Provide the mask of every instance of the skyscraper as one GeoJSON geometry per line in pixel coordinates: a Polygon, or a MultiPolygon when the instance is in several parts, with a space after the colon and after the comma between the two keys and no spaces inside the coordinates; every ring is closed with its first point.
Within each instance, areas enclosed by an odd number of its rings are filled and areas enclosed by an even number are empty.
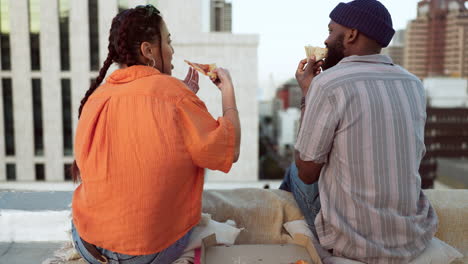
{"type": "Polygon", "coordinates": [[[418,9],[417,18],[409,23],[406,32],[406,43],[404,61],[405,67],[420,78],[424,78],[432,76],[468,77],[468,11],[465,6],[466,0],[423,0],[418,3],[418,9]]]}

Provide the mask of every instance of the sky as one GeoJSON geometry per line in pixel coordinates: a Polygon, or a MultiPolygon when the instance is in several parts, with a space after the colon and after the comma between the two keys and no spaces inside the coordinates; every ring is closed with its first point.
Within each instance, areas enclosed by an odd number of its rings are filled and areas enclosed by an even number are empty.
{"type": "MultiPolygon", "coordinates": [[[[258,47],[259,95],[260,99],[268,99],[272,94],[275,88],[294,76],[299,61],[305,57],[304,45],[308,44],[324,47],[324,41],[327,37],[328,33],[329,14],[338,3],[349,1],[329,0],[290,0],[286,1],[274,0],[232,0],[233,12],[233,33],[248,34],[258,34],[260,38],[259,49],[258,47]]],[[[418,0],[381,0],[391,14],[395,30],[406,28],[408,22],[416,17],[418,0]]]]}

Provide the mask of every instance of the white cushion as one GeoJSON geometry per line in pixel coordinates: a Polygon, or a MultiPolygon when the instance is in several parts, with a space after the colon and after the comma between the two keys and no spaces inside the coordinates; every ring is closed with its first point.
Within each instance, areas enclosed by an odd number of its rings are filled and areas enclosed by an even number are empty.
{"type": "Polygon", "coordinates": [[[185,250],[185,252],[193,250],[197,248],[201,247],[202,239],[212,234],[216,234],[216,238],[218,243],[225,245],[233,245],[242,229],[236,228],[236,224],[233,220],[229,220],[224,223],[217,222],[211,219],[211,215],[207,214],[202,214],[202,218],[199,224],[194,228],[189,240],[189,244],[185,250]]]}
{"type": "Polygon", "coordinates": [[[463,255],[454,248],[442,241],[436,238],[433,238],[428,246],[421,255],[411,262],[411,264],[421,264],[425,263],[438,264],[446,264],[450,263],[455,260],[463,258],[463,255]]]}
{"type": "MultiPolygon", "coordinates": [[[[430,243],[420,256],[413,260],[410,264],[425,264],[429,263],[434,264],[448,264],[457,259],[463,258],[462,254],[454,248],[442,241],[434,237],[430,243]]],[[[317,240],[313,236],[304,220],[299,220],[290,222],[284,224],[285,229],[292,235],[295,233],[299,233],[307,236],[311,238],[312,242],[314,242],[317,240]]],[[[341,258],[342,257],[327,256],[325,252],[316,242],[314,244],[324,264],[363,264],[362,262],[341,258]]]]}

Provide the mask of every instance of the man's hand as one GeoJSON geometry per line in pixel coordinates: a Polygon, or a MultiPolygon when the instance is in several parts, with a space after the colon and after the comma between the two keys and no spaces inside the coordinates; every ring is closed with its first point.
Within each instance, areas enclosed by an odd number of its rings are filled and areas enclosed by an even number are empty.
{"type": "Polygon", "coordinates": [[[316,63],[315,56],[309,57],[311,58],[301,60],[299,64],[295,75],[303,94],[303,96],[306,96],[309,88],[314,77],[321,73],[321,66],[325,63],[321,60],[317,62],[316,63]]]}
{"type": "Polygon", "coordinates": [[[199,76],[198,72],[191,67],[189,67],[189,70],[186,77],[183,81],[191,91],[192,91],[196,94],[199,90],[200,89],[199,84],[199,76]]]}

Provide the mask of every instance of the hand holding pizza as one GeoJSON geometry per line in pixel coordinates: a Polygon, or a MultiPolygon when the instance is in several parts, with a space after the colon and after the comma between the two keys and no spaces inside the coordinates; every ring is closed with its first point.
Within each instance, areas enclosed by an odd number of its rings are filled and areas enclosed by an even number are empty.
{"type": "Polygon", "coordinates": [[[214,64],[204,64],[196,63],[185,60],[186,63],[193,69],[209,77],[213,82],[222,92],[226,90],[227,89],[233,89],[233,86],[231,77],[229,71],[223,68],[219,68],[214,64]]]}
{"type": "Polygon", "coordinates": [[[301,60],[298,66],[296,73],[296,78],[304,96],[306,96],[308,92],[310,86],[314,77],[321,73],[321,67],[323,64],[323,60],[317,61],[316,62],[316,58],[317,57],[313,56],[306,59],[301,60]]]}
{"type": "Polygon", "coordinates": [[[217,76],[217,78],[211,77],[210,78],[213,82],[222,92],[228,89],[233,89],[233,85],[232,80],[230,74],[228,70],[223,68],[217,68],[213,71],[217,76]]]}

